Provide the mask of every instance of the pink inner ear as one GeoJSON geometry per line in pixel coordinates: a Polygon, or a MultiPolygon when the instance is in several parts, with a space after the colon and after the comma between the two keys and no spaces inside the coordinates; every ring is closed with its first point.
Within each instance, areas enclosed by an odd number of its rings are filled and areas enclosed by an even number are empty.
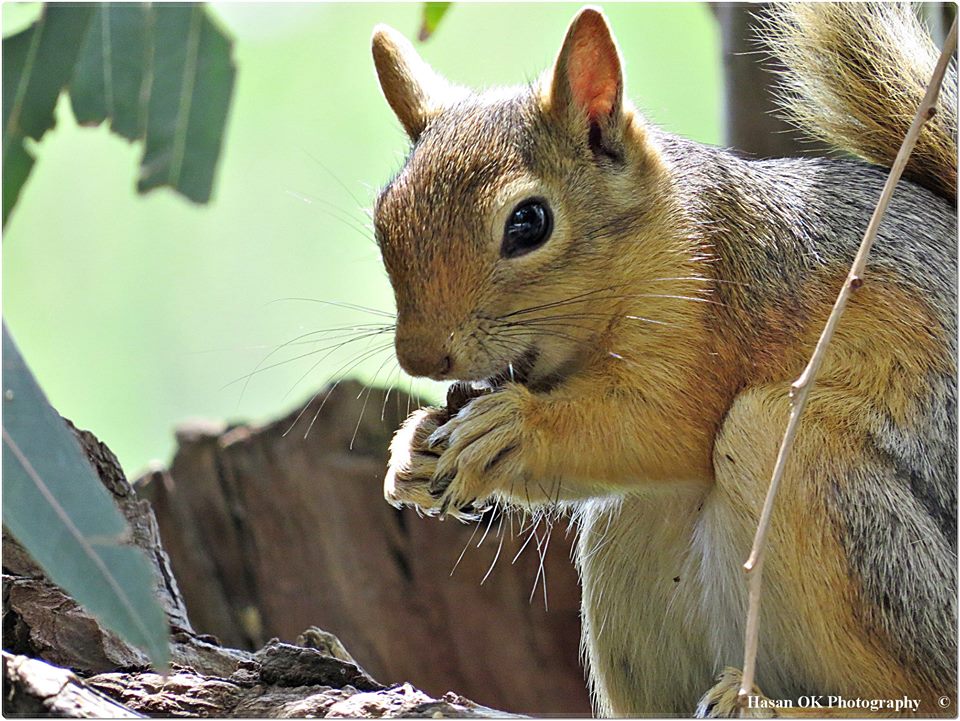
{"type": "Polygon", "coordinates": [[[577,38],[571,51],[567,72],[574,102],[585,111],[591,121],[612,114],[616,102],[620,80],[619,63],[615,49],[607,38],[593,36],[577,38]]]}

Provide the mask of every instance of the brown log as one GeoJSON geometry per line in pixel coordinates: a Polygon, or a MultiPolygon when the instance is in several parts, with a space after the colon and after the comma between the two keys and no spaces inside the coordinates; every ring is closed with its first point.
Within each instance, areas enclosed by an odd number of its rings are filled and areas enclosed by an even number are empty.
{"type": "Polygon", "coordinates": [[[335,636],[314,627],[301,635],[298,646],[272,640],[258,652],[220,647],[216,639],[196,633],[185,615],[184,605],[158,537],[156,520],[148,503],[136,497],[111,452],[89,433],[75,431],[86,453],[131,525],[133,541],[146,551],[154,566],[157,595],[167,612],[171,630],[171,673],[161,675],[149,670],[146,656],[103,627],[59,588],[50,583],[22,547],[5,533],[3,539],[3,714],[9,716],[135,717],[141,714],[216,717],[233,716],[296,717],[309,716],[356,717],[428,716],[433,717],[486,717],[506,715],[451,693],[437,700],[407,684],[386,688],[357,665],[335,636]]]}
{"type": "MultiPolygon", "coordinates": [[[[479,550],[476,546],[487,528],[421,518],[412,510],[397,511],[382,500],[382,481],[390,436],[409,410],[403,395],[384,403],[384,391],[375,389],[368,397],[358,383],[343,383],[329,396],[305,439],[305,431],[321,401],[315,400],[296,423],[300,410],[262,427],[189,426],[178,430],[178,450],[169,470],[156,470],[137,482],[138,493],[150,498],[157,513],[161,532],[195,629],[218,636],[225,644],[254,649],[273,636],[292,641],[305,627],[316,625],[335,633],[364,668],[383,682],[409,681],[437,697],[452,688],[486,705],[522,713],[588,714],[589,704],[579,660],[579,587],[569,559],[570,541],[563,526],[555,528],[543,561],[548,587],[549,611],[545,610],[541,587],[529,600],[541,563],[535,538],[511,566],[526,536],[511,537],[509,519],[500,528],[504,540],[497,564],[485,584],[481,584],[500,543],[497,518],[479,550]],[[470,543],[455,573],[450,573],[466,544],[470,543]]],[[[515,535],[523,520],[512,520],[515,535]]]]}
{"type": "Polygon", "coordinates": [[[228,678],[205,677],[184,669],[163,677],[155,673],[127,674],[103,674],[86,680],[89,686],[123,702],[126,707],[151,716],[221,716],[265,718],[387,718],[391,717],[470,718],[507,717],[511,715],[480,706],[453,693],[438,699],[432,698],[408,684],[366,691],[349,686],[336,687],[317,682],[298,685],[266,684],[253,672],[242,670],[228,678]]]}
{"type": "Polygon", "coordinates": [[[151,716],[298,718],[390,718],[394,717],[461,718],[512,717],[508,714],[483,707],[455,694],[447,694],[441,699],[432,698],[408,684],[362,691],[350,685],[330,686],[322,676],[301,685],[265,683],[256,661],[243,664],[229,677],[206,676],[191,669],[178,668],[165,675],[150,672],[130,673],[105,673],[85,679],[68,670],[34,659],[3,651],[3,712],[6,717],[62,716],[77,718],[133,718],[151,716]]]}
{"type": "Polygon", "coordinates": [[[15,655],[4,651],[2,655],[3,677],[3,712],[5,717],[36,717],[53,716],[83,718],[136,718],[141,716],[89,686],[73,673],[36,659],[15,655]]]}

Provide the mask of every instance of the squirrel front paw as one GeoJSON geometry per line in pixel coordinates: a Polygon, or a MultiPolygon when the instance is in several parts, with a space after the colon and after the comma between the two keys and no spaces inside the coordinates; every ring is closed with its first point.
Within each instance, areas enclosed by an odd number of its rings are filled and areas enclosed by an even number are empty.
{"type": "Polygon", "coordinates": [[[496,391],[451,402],[449,394],[447,408],[432,407],[416,410],[396,433],[390,447],[390,462],[384,485],[385,498],[395,506],[412,505],[429,514],[450,515],[466,520],[476,517],[482,503],[497,491],[509,496],[524,497],[516,486],[525,482],[521,458],[531,441],[524,435],[521,407],[529,392],[521,386],[508,385],[496,391]]]}
{"type": "Polygon", "coordinates": [[[439,514],[451,512],[455,515],[476,507],[498,490],[509,496],[518,495],[517,484],[524,482],[524,471],[521,459],[529,444],[522,421],[522,406],[529,391],[518,385],[510,384],[492,393],[472,400],[445,423],[431,433],[427,441],[427,448],[439,452],[429,490],[431,495],[439,500],[439,514]]]}
{"type": "Polygon", "coordinates": [[[428,407],[414,411],[395,434],[390,447],[390,460],[384,483],[384,495],[387,501],[396,506],[411,505],[428,512],[438,505],[436,497],[431,495],[430,488],[442,449],[428,447],[427,440],[450,416],[446,408],[428,407]]]}

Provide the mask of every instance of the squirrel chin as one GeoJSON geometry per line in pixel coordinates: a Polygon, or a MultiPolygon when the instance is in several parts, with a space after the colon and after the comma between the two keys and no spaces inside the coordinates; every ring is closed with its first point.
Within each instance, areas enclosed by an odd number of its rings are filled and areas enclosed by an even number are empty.
{"type": "Polygon", "coordinates": [[[501,388],[508,383],[515,383],[526,387],[534,393],[545,393],[560,385],[567,378],[576,371],[580,364],[574,359],[567,360],[559,365],[551,368],[537,367],[542,355],[539,348],[534,347],[528,350],[495,375],[479,380],[462,381],[470,384],[479,389],[495,391],[501,388]]]}
{"type": "Polygon", "coordinates": [[[508,362],[506,366],[494,375],[481,381],[481,383],[493,389],[499,388],[509,382],[527,385],[536,378],[532,375],[540,355],[539,348],[530,348],[512,361],[508,362]]]}

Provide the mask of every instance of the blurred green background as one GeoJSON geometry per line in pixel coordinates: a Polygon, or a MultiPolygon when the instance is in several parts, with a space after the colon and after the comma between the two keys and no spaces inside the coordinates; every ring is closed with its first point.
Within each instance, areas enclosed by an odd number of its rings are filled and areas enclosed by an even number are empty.
{"type": "MultiPolygon", "coordinates": [[[[378,188],[401,166],[407,140],[380,95],[368,52],[372,25],[385,21],[413,38],[420,24],[421,4],[213,4],[216,16],[234,37],[238,78],[212,204],[196,207],[165,189],[141,197],[132,192],[141,150],[101,128],[78,128],[64,99],[58,107],[58,126],[35,147],[39,159],[6,228],[3,244],[3,314],[24,355],[55,407],[79,426],[91,429],[117,453],[127,473],[135,476],[152,460],[169,461],[175,424],[194,417],[259,421],[280,415],[306,399],[368,347],[365,340],[344,348],[318,363],[313,355],[256,374],[241,396],[242,379],[271,349],[306,332],[356,323],[382,322],[380,317],[323,304],[279,299],[294,297],[355,303],[391,311],[392,295],[365,217],[378,188]]],[[[643,4],[605,5],[625,56],[629,95],[654,123],[711,145],[720,142],[720,67],[717,29],[706,4],[643,4]]],[[[455,4],[432,39],[419,47],[426,59],[454,82],[475,86],[525,82],[551,63],[577,4],[455,4]]],[[[386,349],[363,362],[352,372],[365,380],[397,380],[392,354],[386,349]]],[[[3,4],[4,34],[18,30],[37,13],[37,6],[3,4]]],[[[270,359],[271,363],[327,346],[291,345],[270,359]]],[[[419,382],[422,393],[437,395],[442,386],[419,382]]]]}

